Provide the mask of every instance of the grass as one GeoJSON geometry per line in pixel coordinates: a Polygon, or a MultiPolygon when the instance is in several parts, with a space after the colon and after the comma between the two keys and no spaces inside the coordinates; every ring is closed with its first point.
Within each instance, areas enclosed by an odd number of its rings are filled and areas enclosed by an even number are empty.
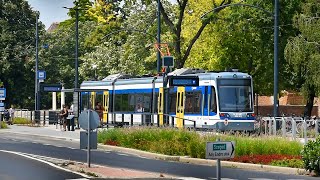
{"type": "Polygon", "coordinates": [[[13,124],[17,124],[24,125],[31,124],[31,120],[29,119],[18,117],[16,117],[15,119],[14,117],[13,124]]]}
{"type": "Polygon", "coordinates": [[[195,158],[205,158],[205,147],[207,141],[216,141],[218,138],[222,141],[236,141],[236,156],[255,155],[299,155],[303,147],[299,142],[291,141],[282,138],[274,137],[251,137],[244,135],[201,135],[196,132],[183,130],[179,130],[167,128],[143,128],[114,129],[99,132],[98,137],[98,142],[106,144],[120,146],[169,155],[187,156],[195,158]]]}
{"type": "Polygon", "coordinates": [[[7,123],[6,123],[3,121],[0,122],[1,129],[7,129],[8,127],[7,123]]]}

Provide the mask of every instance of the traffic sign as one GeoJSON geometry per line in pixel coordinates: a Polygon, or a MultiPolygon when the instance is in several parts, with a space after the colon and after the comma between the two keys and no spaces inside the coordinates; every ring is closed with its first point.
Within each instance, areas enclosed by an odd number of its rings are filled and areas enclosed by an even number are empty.
{"type": "Polygon", "coordinates": [[[85,130],[88,130],[88,115],[89,111],[91,111],[90,118],[90,130],[92,130],[96,129],[99,125],[100,124],[99,117],[98,113],[94,111],[90,110],[85,110],[87,111],[84,111],[80,114],[79,119],[79,123],[81,128],[85,130]]]}
{"type": "Polygon", "coordinates": [[[0,107],[4,107],[6,105],[2,102],[0,102],[0,107]]]}
{"type": "Polygon", "coordinates": [[[6,96],[6,88],[0,88],[0,100],[5,100],[6,96]]]}
{"type": "Polygon", "coordinates": [[[235,142],[233,141],[217,141],[215,142],[207,142],[206,147],[206,159],[227,159],[234,158],[235,152],[235,142]]]}
{"type": "Polygon", "coordinates": [[[45,80],[46,78],[46,72],[42,70],[38,70],[38,71],[37,75],[39,80],[45,80]]]}

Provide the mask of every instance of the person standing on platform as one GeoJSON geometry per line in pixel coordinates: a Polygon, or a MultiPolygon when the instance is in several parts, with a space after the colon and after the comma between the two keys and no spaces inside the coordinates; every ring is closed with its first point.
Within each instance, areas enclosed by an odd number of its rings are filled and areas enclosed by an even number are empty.
{"type": "Polygon", "coordinates": [[[100,126],[102,126],[103,112],[103,108],[100,102],[97,102],[95,107],[95,111],[98,113],[100,122],[100,126]]]}

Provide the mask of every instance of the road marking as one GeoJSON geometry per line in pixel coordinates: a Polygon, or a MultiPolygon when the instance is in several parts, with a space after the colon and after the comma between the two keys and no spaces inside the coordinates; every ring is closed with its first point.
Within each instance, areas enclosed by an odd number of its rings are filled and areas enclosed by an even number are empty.
{"type": "Polygon", "coordinates": [[[273,180],[275,179],[262,178],[249,178],[247,179],[254,180],[273,180]]]}
{"type": "Polygon", "coordinates": [[[130,155],[121,153],[117,153],[117,155],[127,156],[131,156],[130,155]]]}
{"type": "Polygon", "coordinates": [[[65,179],[68,180],[89,180],[85,178],[80,178],[78,179],[65,179]]]}
{"type": "Polygon", "coordinates": [[[55,163],[48,162],[44,160],[34,157],[31,156],[26,154],[27,153],[13,152],[15,151],[0,150],[2,152],[3,152],[19,155],[23,157],[31,159],[37,161],[44,163],[58,169],[66,171],[72,173],[79,175],[86,178],[90,178],[90,177],[84,174],[82,174],[78,172],[72,171],[68,169],[66,169],[54,164],[55,163]]]}

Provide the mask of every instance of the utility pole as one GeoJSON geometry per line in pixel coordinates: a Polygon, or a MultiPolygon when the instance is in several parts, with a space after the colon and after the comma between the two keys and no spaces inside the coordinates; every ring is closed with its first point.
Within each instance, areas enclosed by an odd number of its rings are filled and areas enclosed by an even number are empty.
{"type": "Polygon", "coordinates": [[[39,88],[38,84],[39,86],[38,75],[38,37],[39,39],[38,34],[38,12],[36,12],[36,56],[35,73],[35,110],[39,110],[40,109],[39,106],[40,106],[39,101],[39,88]]]}
{"type": "Polygon", "coordinates": [[[274,18],[274,107],[273,111],[274,117],[277,117],[278,113],[278,108],[279,104],[278,97],[278,45],[279,27],[279,0],[275,0],[274,18]]]}
{"type": "MultiPolygon", "coordinates": [[[[161,17],[160,6],[160,0],[157,0],[158,5],[157,14],[157,22],[158,26],[157,33],[157,42],[159,46],[160,50],[161,48],[160,46],[161,40],[160,36],[161,32],[161,19],[160,15],[161,17]]],[[[157,73],[161,72],[160,71],[161,63],[161,55],[159,50],[157,53],[157,73]]]]}

